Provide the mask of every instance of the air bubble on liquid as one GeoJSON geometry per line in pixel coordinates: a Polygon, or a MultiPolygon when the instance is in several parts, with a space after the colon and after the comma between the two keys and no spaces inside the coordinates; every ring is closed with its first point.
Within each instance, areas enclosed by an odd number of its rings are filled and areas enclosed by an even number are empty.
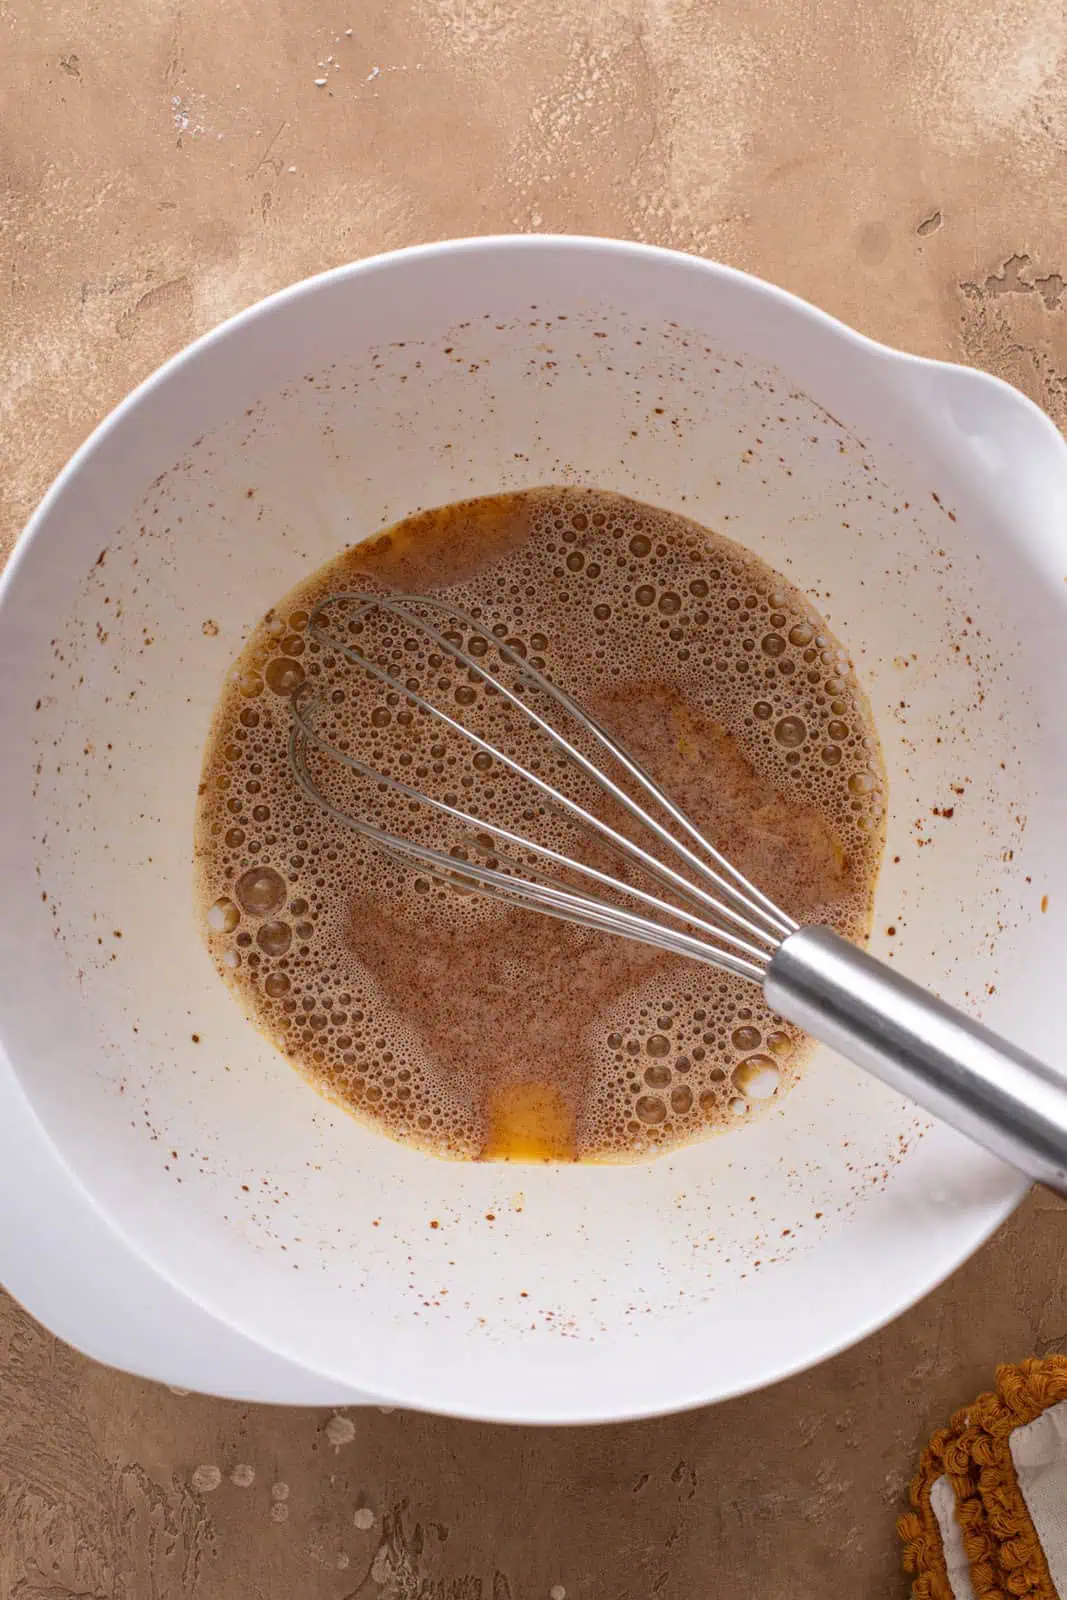
{"type": "Polygon", "coordinates": [[[210,930],[217,933],[230,933],[237,927],[240,920],[240,913],[238,908],[230,898],[224,896],[217,899],[208,909],[205,920],[210,930]]]}
{"type": "Polygon", "coordinates": [[[271,957],[280,957],[289,950],[292,940],[292,930],[288,924],[280,920],[272,920],[262,924],[257,931],[256,942],[262,951],[271,957]]]}
{"type": "Polygon", "coordinates": [[[235,886],[237,898],[243,908],[251,915],[264,916],[278,908],[284,901],[286,894],[285,881],[277,870],[269,866],[259,866],[248,869],[239,877],[235,886]]]}
{"type": "Polygon", "coordinates": [[[731,1042],[738,1051],[749,1052],[756,1050],[762,1042],[762,1036],[759,1030],[749,1025],[742,1025],[735,1030],[731,1037],[731,1042]]]}
{"type": "Polygon", "coordinates": [[[798,747],[805,742],[807,735],[807,728],[803,719],[795,715],[789,715],[779,719],[775,726],[774,735],[779,744],[790,749],[798,747]]]}
{"type": "Polygon", "coordinates": [[[644,1095],[637,1100],[635,1108],[638,1119],[647,1125],[656,1125],[663,1122],[667,1115],[667,1109],[663,1100],[657,1096],[644,1095]]]}
{"type": "Polygon", "coordinates": [[[779,1067],[771,1056],[758,1054],[748,1057],[737,1065],[732,1074],[733,1083],[749,1100],[764,1100],[772,1098],[778,1090],[780,1079],[779,1067]]]}

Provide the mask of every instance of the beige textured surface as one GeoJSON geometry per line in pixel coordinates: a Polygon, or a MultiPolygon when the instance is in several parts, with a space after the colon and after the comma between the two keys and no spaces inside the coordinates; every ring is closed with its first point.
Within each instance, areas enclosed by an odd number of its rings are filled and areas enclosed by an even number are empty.
{"type": "MultiPolygon", "coordinates": [[[[454,234],[539,228],[629,235],[714,255],[783,283],[879,338],[999,372],[1067,423],[1067,8],[1062,0],[907,0],[883,9],[834,0],[587,0],[230,0],[129,0],[113,5],[40,0],[0,10],[0,540],[8,540],[87,429],[165,356],[224,316],[295,277],[374,250],[454,234]]],[[[172,1393],[90,1366],[0,1301],[0,1600],[354,1600],[528,1600],[563,1585],[570,1600],[759,1596],[761,1600],[903,1595],[892,1528],[903,1488],[926,1433],[988,1381],[995,1361],[1067,1347],[1063,1208],[1038,1197],[951,1283],[889,1330],[816,1372],[757,1397],[680,1419],[572,1434],[498,1430],[379,1412],[327,1436],[328,1414],[240,1407],[172,1393]],[[236,1466],[255,1468],[251,1486],[230,1481],[236,1466]]]]}

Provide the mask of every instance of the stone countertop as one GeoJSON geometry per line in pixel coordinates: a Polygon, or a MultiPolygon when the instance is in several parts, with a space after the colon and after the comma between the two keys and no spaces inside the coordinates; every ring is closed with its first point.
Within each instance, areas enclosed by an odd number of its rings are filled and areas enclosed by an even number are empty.
{"type": "MultiPolygon", "coordinates": [[[[1067,424],[1067,9],[1062,0],[909,0],[880,10],[835,0],[595,0],[583,7],[557,0],[274,0],[221,7],[198,0],[128,0],[112,7],[52,1],[0,9],[0,547],[6,548],[50,480],[95,422],[167,355],[232,312],[298,277],[377,250],[452,235],[528,229],[630,236],[714,256],[783,284],[881,340],[994,370],[1067,424]]],[[[880,1334],[820,1369],[754,1397],[660,1422],[568,1432],[499,1429],[375,1410],[332,1421],[329,1413],[243,1406],[179,1394],[97,1367],[58,1344],[9,1302],[0,1301],[0,1597],[4,1600],[538,1600],[699,1600],[719,1596],[806,1600],[834,1592],[874,1600],[905,1594],[892,1527],[919,1449],[933,1428],[990,1382],[996,1362],[1067,1348],[1063,1207],[1037,1195],[953,1281],[880,1334]]]]}

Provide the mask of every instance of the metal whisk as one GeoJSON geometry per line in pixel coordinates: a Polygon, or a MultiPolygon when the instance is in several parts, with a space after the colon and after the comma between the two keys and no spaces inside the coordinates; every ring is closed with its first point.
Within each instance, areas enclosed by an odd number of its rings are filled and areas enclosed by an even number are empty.
{"type": "Polygon", "coordinates": [[[289,757],[294,778],[311,801],[395,858],[438,881],[709,964],[759,984],[771,1009],[886,1082],[1032,1178],[1067,1195],[1067,1077],[960,1013],[824,926],[799,926],[719,852],[635,759],[500,626],[432,596],[343,593],[324,598],[310,615],[306,635],[317,648],[318,676],[308,676],[293,697],[289,757]],[[444,795],[430,792],[431,764],[402,756],[398,771],[339,728],[330,703],[347,698],[335,673],[352,667],[371,676],[416,731],[437,730],[475,753],[474,765],[528,801],[520,815],[555,822],[555,843],[487,817],[477,785],[461,789],[440,759],[431,771],[445,774],[444,795]],[[545,756],[524,763],[506,745],[508,716],[517,719],[524,746],[537,740],[545,756]],[[460,842],[450,850],[417,838],[417,818],[451,829],[460,842]],[[383,808],[403,824],[395,832],[362,813],[383,808]],[[563,835],[589,841],[582,856],[560,846],[563,835]],[[340,798],[328,793],[332,767],[345,777],[340,798]]]}

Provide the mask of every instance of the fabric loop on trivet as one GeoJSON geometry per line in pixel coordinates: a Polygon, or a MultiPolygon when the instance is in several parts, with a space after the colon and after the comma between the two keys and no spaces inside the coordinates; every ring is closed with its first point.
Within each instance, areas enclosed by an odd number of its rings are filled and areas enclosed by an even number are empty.
{"type": "Polygon", "coordinates": [[[900,1517],[897,1529],[904,1544],[903,1565],[912,1578],[913,1600],[1067,1600],[1067,1358],[1057,1355],[997,1369],[995,1392],[983,1394],[930,1440],[909,1493],[913,1510],[900,1517]]]}

